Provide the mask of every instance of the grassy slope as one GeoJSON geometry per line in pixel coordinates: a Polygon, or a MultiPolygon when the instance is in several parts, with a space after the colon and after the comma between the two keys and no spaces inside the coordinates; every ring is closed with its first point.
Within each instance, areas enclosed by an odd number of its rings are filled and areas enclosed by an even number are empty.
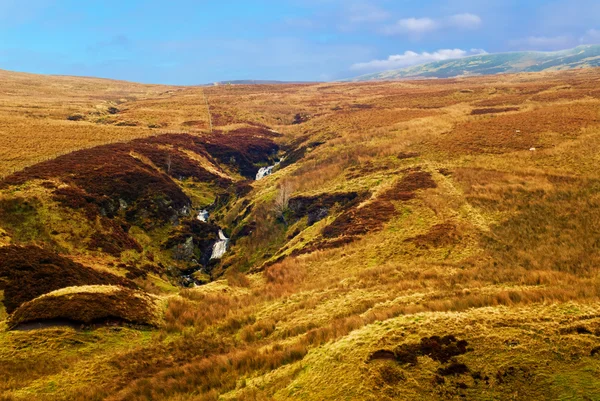
{"type": "MultiPolygon", "coordinates": [[[[265,124],[283,133],[282,144],[324,142],[321,146],[309,146],[304,158],[257,183],[246,199],[254,206],[246,219],[258,223],[253,234],[235,243],[225,261],[233,265],[221,280],[196,289],[161,293],[165,306],[164,327],[153,331],[102,328],[91,332],[57,329],[32,332],[0,332],[0,391],[6,399],[168,399],[172,400],[237,399],[448,399],[464,396],[469,399],[596,399],[599,390],[600,355],[591,353],[600,343],[600,286],[596,268],[600,254],[598,227],[600,124],[598,70],[577,72],[429,82],[279,86],[236,86],[205,89],[221,127],[250,122],[265,124]],[[437,188],[417,189],[413,199],[392,201],[394,212],[381,216],[382,227],[343,246],[287,258],[250,275],[238,273],[322,239],[321,229],[334,222],[341,209],[288,241],[289,233],[307,226],[303,218],[286,227],[273,216],[273,202],[282,184],[294,189],[293,196],[368,190],[372,195],[362,206],[375,202],[417,167],[432,176],[437,188]],[[450,366],[422,355],[414,366],[388,361],[366,361],[373,351],[418,343],[422,337],[451,335],[469,342],[470,351],[455,358],[470,370],[465,374],[443,376],[438,369],[450,366]],[[296,113],[308,113],[312,118],[301,125],[290,125],[296,113]],[[471,116],[473,109],[518,108],[504,113],[489,111],[471,116]]],[[[146,100],[131,102],[130,109],[145,110],[147,105],[182,123],[174,103],[193,110],[202,99],[200,89],[188,89],[166,101],[146,100]]],[[[227,227],[241,211],[241,200],[216,217],[227,227]]]]}
{"type": "Polygon", "coordinates": [[[360,76],[351,80],[357,82],[375,80],[390,80],[408,78],[445,78],[461,76],[485,75],[507,73],[552,71],[597,66],[599,65],[600,46],[581,46],[568,50],[553,52],[520,52],[493,54],[478,55],[456,60],[434,62],[421,65],[360,76]]]}

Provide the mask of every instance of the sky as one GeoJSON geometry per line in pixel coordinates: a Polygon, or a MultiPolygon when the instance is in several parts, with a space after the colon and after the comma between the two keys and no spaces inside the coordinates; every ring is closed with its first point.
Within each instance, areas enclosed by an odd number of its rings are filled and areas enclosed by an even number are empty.
{"type": "Polygon", "coordinates": [[[93,76],[149,83],[188,85],[240,79],[299,81],[328,81],[434,61],[477,54],[529,50],[551,51],[570,48],[583,44],[600,44],[600,0],[268,0],[248,1],[160,0],[110,0],[92,1],[70,0],[0,0],[0,69],[47,74],[93,76]]]}

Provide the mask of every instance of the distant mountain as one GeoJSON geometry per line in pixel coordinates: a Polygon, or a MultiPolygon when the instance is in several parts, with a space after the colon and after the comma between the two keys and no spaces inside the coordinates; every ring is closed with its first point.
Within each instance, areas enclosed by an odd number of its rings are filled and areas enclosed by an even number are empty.
{"type": "Polygon", "coordinates": [[[466,76],[488,75],[506,73],[553,71],[600,66],[600,45],[585,45],[572,49],[554,52],[518,52],[478,55],[457,59],[435,62],[399,69],[365,75],[347,80],[354,82],[377,80],[388,80],[428,78],[446,78],[466,76]]]}

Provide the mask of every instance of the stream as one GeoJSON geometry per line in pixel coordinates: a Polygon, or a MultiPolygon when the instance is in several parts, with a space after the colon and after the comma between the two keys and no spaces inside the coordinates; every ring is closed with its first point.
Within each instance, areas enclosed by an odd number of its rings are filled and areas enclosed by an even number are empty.
{"type": "Polygon", "coordinates": [[[263,178],[272,174],[275,167],[279,166],[281,163],[285,158],[286,157],[282,157],[281,160],[280,160],[273,165],[272,166],[264,167],[260,168],[256,176],[257,181],[262,179],[263,178]]]}
{"type": "Polygon", "coordinates": [[[224,255],[226,253],[229,242],[229,238],[227,238],[224,234],[222,230],[219,230],[219,240],[213,245],[213,249],[211,257],[211,260],[216,259],[221,259],[224,255]]]}

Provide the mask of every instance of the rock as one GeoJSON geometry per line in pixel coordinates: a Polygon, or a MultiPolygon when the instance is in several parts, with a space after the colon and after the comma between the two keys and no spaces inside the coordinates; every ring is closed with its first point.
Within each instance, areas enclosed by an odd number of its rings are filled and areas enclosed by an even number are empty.
{"type": "Polygon", "coordinates": [[[193,237],[190,237],[186,239],[185,243],[177,245],[173,250],[173,258],[176,260],[181,260],[190,261],[194,256],[194,248],[193,237]]]}

